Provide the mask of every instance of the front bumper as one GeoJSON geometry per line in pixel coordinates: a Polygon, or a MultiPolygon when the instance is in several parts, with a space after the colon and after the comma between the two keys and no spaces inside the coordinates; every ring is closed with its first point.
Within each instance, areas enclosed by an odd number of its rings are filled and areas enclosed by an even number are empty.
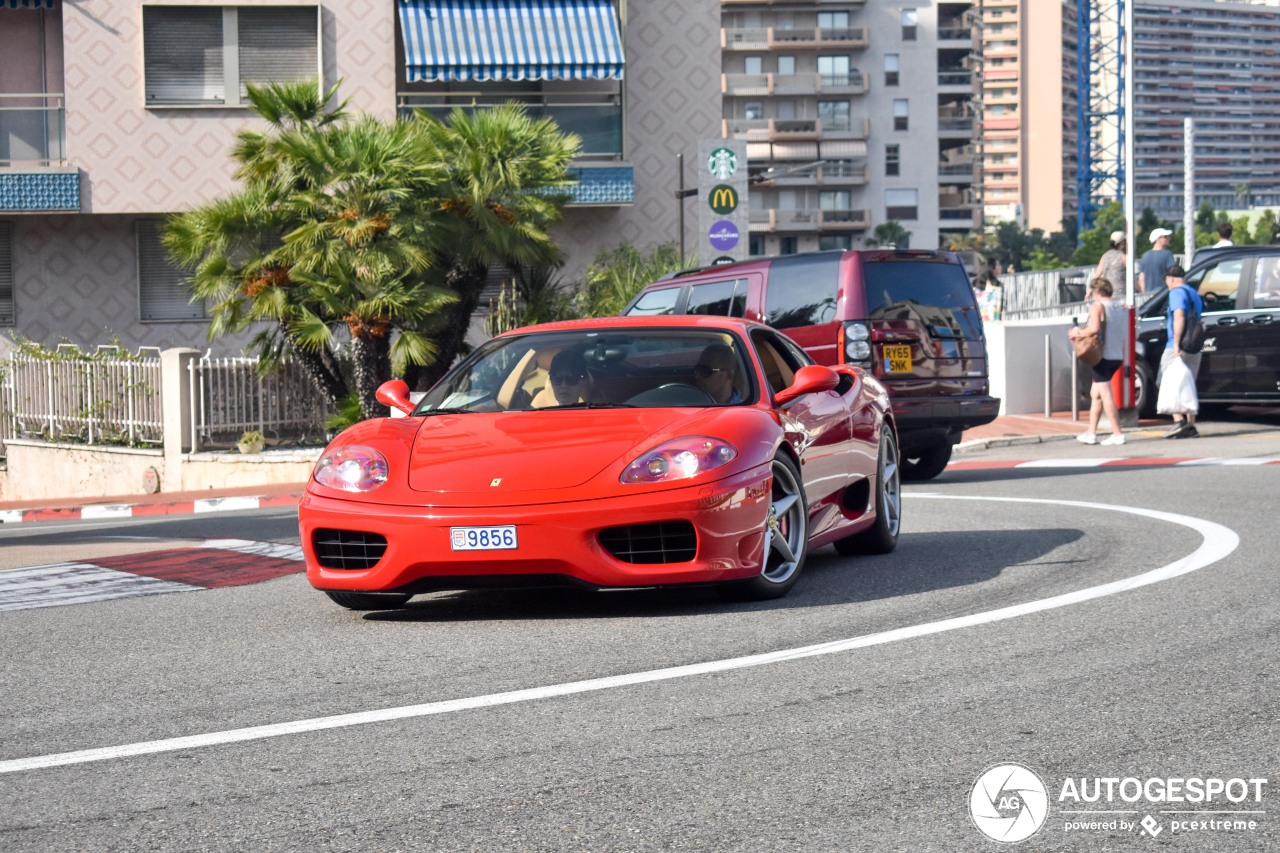
{"type": "Polygon", "coordinates": [[[641,493],[602,500],[557,502],[533,506],[452,508],[377,504],[306,494],[299,507],[299,525],[308,581],[317,589],[374,592],[413,592],[501,585],[517,586],[564,582],[603,588],[715,582],[750,577],[760,572],[765,521],[770,503],[770,467],[765,465],[707,485],[641,493]],[[694,559],[678,562],[636,564],[617,559],[598,541],[601,530],[670,521],[689,521],[697,534],[694,559]],[[387,549],[370,569],[341,569],[322,566],[313,543],[317,530],[340,530],[382,535],[387,549]],[[515,525],[518,543],[517,550],[455,551],[451,548],[450,527],[515,525]]]}

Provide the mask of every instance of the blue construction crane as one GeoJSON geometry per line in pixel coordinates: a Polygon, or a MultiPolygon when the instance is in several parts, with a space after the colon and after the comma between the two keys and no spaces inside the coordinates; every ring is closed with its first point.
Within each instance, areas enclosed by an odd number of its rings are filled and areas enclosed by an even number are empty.
{"type": "Polygon", "coordinates": [[[1125,91],[1124,36],[1125,0],[1077,0],[1077,170],[1076,174],[1078,234],[1094,226],[1096,211],[1111,201],[1123,201],[1125,182],[1125,91]]]}

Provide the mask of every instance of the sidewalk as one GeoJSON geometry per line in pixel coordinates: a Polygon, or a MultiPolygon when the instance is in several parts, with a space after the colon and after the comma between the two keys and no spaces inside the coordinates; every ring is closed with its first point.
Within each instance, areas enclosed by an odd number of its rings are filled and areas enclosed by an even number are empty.
{"type": "MultiPolygon", "coordinates": [[[[305,483],[204,490],[200,492],[166,492],[152,495],[78,496],[42,501],[0,501],[0,524],[46,520],[102,519],[239,510],[295,505],[303,495],[305,483]]],[[[989,424],[966,431],[956,450],[961,453],[967,450],[1068,439],[1083,431],[1087,423],[1087,412],[1082,412],[1080,421],[1073,421],[1069,411],[1046,416],[1038,415],[1002,415],[989,424]]],[[[1137,429],[1167,425],[1166,420],[1141,421],[1137,429]]]]}

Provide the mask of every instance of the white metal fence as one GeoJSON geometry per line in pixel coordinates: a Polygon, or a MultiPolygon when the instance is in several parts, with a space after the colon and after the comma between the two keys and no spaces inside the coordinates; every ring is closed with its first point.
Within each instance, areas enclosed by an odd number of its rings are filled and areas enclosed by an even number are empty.
{"type": "Polygon", "coordinates": [[[325,422],[330,413],[327,401],[314,382],[295,362],[286,361],[276,370],[266,375],[258,374],[258,359],[242,357],[213,357],[208,353],[190,364],[192,448],[199,449],[233,445],[246,430],[257,430],[269,438],[322,444],[325,436],[325,422]]]}
{"type": "Polygon", "coordinates": [[[134,356],[111,347],[101,347],[92,355],[64,345],[51,354],[39,355],[22,352],[12,354],[3,366],[3,383],[0,387],[0,440],[19,438],[135,446],[158,444],[163,442],[163,414],[161,392],[161,362],[158,349],[142,349],[134,356]]]}
{"type": "MultiPolygon", "coordinates": [[[[7,440],[26,439],[140,447],[163,445],[165,437],[162,361],[159,349],[145,348],[134,355],[106,346],[88,354],[65,344],[54,351],[16,352],[0,363],[0,459],[7,440]]],[[[232,447],[246,430],[256,430],[277,442],[323,445],[330,411],[327,400],[299,365],[286,361],[279,370],[259,376],[257,359],[208,355],[192,360],[183,378],[190,390],[190,447],[194,450],[232,447]]]]}

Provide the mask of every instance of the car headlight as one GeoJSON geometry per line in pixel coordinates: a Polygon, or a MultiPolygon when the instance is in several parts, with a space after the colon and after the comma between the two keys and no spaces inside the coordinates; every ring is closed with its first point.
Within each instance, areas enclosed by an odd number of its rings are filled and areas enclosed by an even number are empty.
{"type": "Polygon", "coordinates": [[[707,437],[696,436],[676,439],[647,451],[625,468],[620,479],[623,484],[648,484],[666,482],[691,478],[729,463],[738,455],[737,449],[723,440],[707,437]]]}
{"type": "Polygon", "coordinates": [[[338,448],[324,454],[317,463],[313,475],[317,483],[332,488],[350,492],[369,492],[381,486],[388,478],[389,466],[385,457],[378,450],[365,446],[352,445],[338,448]]]}

